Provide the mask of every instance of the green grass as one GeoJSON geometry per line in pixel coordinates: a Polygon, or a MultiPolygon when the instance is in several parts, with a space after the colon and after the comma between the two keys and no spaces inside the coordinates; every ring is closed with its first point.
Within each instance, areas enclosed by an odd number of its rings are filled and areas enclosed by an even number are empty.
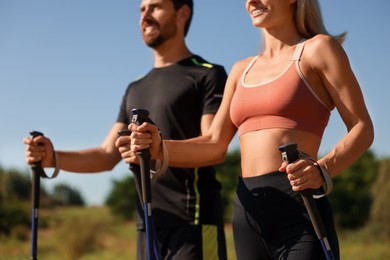
{"type": "MultiPolygon", "coordinates": [[[[40,260],[67,260],[71,259],[90,260],[110,260],[135,259],[136,241],[136,228],[133,222],[123,222],[118,220],[111,215],[107,208],[91,207],[93,208],[61,208],[54,210],[41,210],[39,218],[40,225],[43,223],[38,232],[38,256],[40,260]]],[[[361,259],[378,260],[390,259],[390,250],[389,241],[378,242],[375,238],[375,234],[364,231],[346,232],[341,232],[340,237],[341,259],[346,260],[352,259],[357,260],[361,259]]],[[[0,260],[17,260],[21,259],[25,260],[30,258],[31,245],[31,240],[20,241],[15,238],[0,238],[0,260]]],[[[232,234],[232,229],[230,225],[226,225],[226,235],[228,250],[228,256],[230,260],[235,260],[233,241],[232,234]]]]}
{"type": "Polygon", "coordinates": [[[379,239],[378,235],[382,233],[368,228],[364,228],[357,231],[344,231],[339,234],[340,249],[341,259],[344,260],[385,260],[390,259],[390,243],[389,239],[383,238],[379,239]]]}

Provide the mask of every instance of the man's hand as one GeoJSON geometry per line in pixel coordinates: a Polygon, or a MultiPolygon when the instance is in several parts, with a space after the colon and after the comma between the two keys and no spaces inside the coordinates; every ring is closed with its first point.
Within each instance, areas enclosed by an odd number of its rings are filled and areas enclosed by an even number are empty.
{"type": "Polygon", "coordinates": [[[32,164],[36,162],[41,161],[42,166],[43,168],[48,167],[54,167],[53,148],[51,141],[47,137],[43,136],[37,136],[35,137],[27,137],[23,139],[23,141],[25,145],[25,157],[27,164],[31,165],[32,164]]]}
{"type": "Polygon", "coordinates": [[[138,151],[146,149],[150,149],[151,159],[162,159],[162,150],[161,144],[162,140],[159,129],[156,125],[149,123],[145,122],[144,124],[138,125],[134,123],[129,124],[128,128],[132,133],[130,136],[131,141],[130,148],[131,152],[135,155],[138,151]]]}
{"type": "Polygon", "coordinates": [[[138,158],[135,153],[132,152],[130,148],[131,138],[130,139],[131,132],[126,129],[119,131],[118,134],[119,136],[115,142],[115,145],[121,155],[122,159],[128,164],[132,163],[139,164],[139,162],[138,158]]]}

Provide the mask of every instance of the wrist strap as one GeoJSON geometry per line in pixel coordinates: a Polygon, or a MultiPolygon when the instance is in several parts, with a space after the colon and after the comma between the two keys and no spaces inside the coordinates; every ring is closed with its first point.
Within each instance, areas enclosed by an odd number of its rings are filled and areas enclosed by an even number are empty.
{"type": "Polygon", "coordinates": [[[53,157],[54,163],[55,165],[53,174],[50,176],[48,176],[44,170],[40,171],[40,176],[43,178],[53,179],[56,178],[60,171],[59,164],[59,159],[56,151],[53,148],[53,157]]]}
{"type": "Polygon", "coordinates": [[[150,170],[151,178],[158,178],[164,173],[165,173],[168,168],[169,159],[169,155],[168,150],[165,144],[162,139],[161,143],[163,154],[163,159],[162,164],[160,160],[156,160],[155,163],[155,168],[159,170],[153,171],[155,170],[150,170]]]}
{"type": "MultiPolygon", "coordinates": [[[[34,163],[31,167],[35,173],[39,174],[40,177],[45,178],[52,179],[56,177],[59,173],[60,169],[59,168],[59,159],[57,154],[52,143],[51,144],[53,153],[54,167],[55,168],[53,174],[50,176],[48,176],[42,166],[40,161],[35,164],[34,163]]],[[[43,133],[37,131],[33,131],[29,133],[33,136],[31,137],[34,138],[37,136],[43,136],[43,133]]]]}
{"type": "Polygon", "coordinates": [[[325,193],[323,193],[313,194],[313,198],[316,199],[318,199],[326,195],[330,194],[333,188],[333,182],[331,177],[328,171],[323,167],[313,158],[306,154],[306,153],[299,151],[300,158],[307,159],[308,159],[314,162],[314,165],[317,167],[321,174],[325,182],[325,185],[323,185],[325,190],[325,193]]]}
{"type": "Polygon", "coordinates": [[[328,171],[317,162],[315,160],[315,164],[314,164],[319,170],[322,176],[325,181],[324,190],[325,188],[325,194],[319,195],[313,195],[313,198],[317,199],[329,194],[330,194],[333,188],[333,182],[328,171]]]}

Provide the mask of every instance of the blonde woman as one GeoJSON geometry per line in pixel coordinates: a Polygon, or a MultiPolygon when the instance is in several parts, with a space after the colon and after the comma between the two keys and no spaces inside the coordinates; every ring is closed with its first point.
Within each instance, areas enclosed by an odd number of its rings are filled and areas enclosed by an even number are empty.
{"type": "MultiPolygon", "coordinates": [[[[334,178],[357,159],[373,142],[373,126],[358,82],[350,66],[348,58],[341,45],[345,35],[330,36],[324,28],[317,0],[246,0],[246,8],[254,26],[262,30],[264,42],[262,51],[255,57],[250,57],[239,61],[233,66],[226,85],[222,103],[208,133],[201,137],[182,141],[164,140],[161,150],[161,139],[156,127],[146,123],[139,126],[130,123],[129,128],[132,132],[131,153],[127,154],[127,162],[136,161],[135,152],[140,149],[151,148],[153,157],[168,161],[171,167],[191,167],[208,165],[223,161],[228,145],[238,129],[241,154],[241,173],[234,202],[233,227],[237,259],[324,259],[325,257],[300,196],[297,192],[308,188],[324,192],[322,188],[327,176],[334,178]],[[323,134],[331,113],[336,108],[349,132],[322,159],[317,157],[323,134]],[[295,143],[307,156],[289,165],[283,162],[278,147],[288,143],[295,143]]],[[[325,196],[315,200],[325,226],[331,248],[336,259],[339,259],[339,248],[330,205],[325,196]]]]}

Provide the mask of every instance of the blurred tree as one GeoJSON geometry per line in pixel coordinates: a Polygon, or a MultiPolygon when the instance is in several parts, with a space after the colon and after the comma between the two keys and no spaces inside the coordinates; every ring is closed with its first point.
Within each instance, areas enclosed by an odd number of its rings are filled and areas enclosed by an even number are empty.
{"type": "Polygon", "coordinates": [[[71,206],[81,206],[85,205],[85,202],[79,191],[78,191],[67,184],[63,183],[55,186],[53,192],[52,196],[54,200],[58,202],[62,205],[71,206]]]}
{"type": "Polygon", "coordinates": [[[2,202],[0,205],[0,237],[3,235],[7,236],[11,234],[13,228],[20,226],[24,226],[26,229],[30,227],[31,222],[31,218],[30,213],[31,208],[28,210],[23,204],[19,203],[2,202]]]}
{"type": "Polygon", "coordinates": [[[380,165],[379,172],[375,182],[372,187],[373,201],[372,208],[370,214],[370,224],[375,230],[376,236],[382,237],[390,241],[390,204],[389,200],[390,196],[390,158],[381,160],[380,165]]]}
{"type": "MultiPolygon", "coordinates": [[[[25,171],[23,172],[16,169],[4,169],[0,166],[0,201],[10,202],[15,201],[24,201],[31,200],[32,192],[32,176],[31,172],[25,171]]],[[[41,182],[40,188],[41,206],[45,207],[46,205],[50,205],[51,201],[50,196],[45,188],[43,183],[41,182]]]]}
{"type": "Polygon", "coordinates": [[[231,221],[233,205],[233,201],[239,176],[241,172],[241,156],[239,150],[235,150],[227,153],[224,163],[216,166],[217,175],[217,179],[221,182],[222,188],[221,196],[222,196],[223,209],[224,219],[226,223],[231,221]]]}
{"type": "Polygon", "coordinates": [[[113,183],[112,189],[109,194],[105,202],[105,203],[110,209],[113,214],[125,220],[129,220],[135,218],[136,209],[135,202],[138,198],[136,197],[135,184],[134,179],[132,175],[127,176],[121,180],[114,180],[113,183]]]}
{"type": "Polygon", "coordinates": [[[0,167],[0,236],[9,236],[14,228],[19,227],[23,227],[27,230],[31,224],[30,220],[31,208],[29,203],[31,196],[31,182],[30,175],[26,173],[23,173],[14,169],[8,170],[0,167]]]}
{"type": "Polygon", "coordinates": [[[0,200],[6,201],[21,200],[26,200],[31,198],[31,176],[27,173],[23,173],[19,171],[14,169],[6,170],[0,168],[0,200]]]}
{"type": "MultiPolygon", "coordinates": [[[[23,172],[15,169],[5,169],[0,166],[0,234],[5,235],[10,235],[14,229],[23,228],[29,229],[31,225],[31,207],[32,177],[31,172],[27,171],[23,172]]],[[[65,184],[56,185],[53,195],[49,194],[44,187],[44,184],[41,180],[40,191],[40,208],[48,207],[59,204],[64,205],[84,205],[84,201],[79,192],[65,184]]]]}
{"type": "Polygon", "coordinates": [[[333,208],[335,219],[337,225],[346,228],[355,228],[363,226],[368,219],[372,201],[371,187],[377,175],[379,163],[374,154],[371,150],[368,150],[352,165],[335,178],[334,179],[334,186],[333,191],[329,196],[333,208]]]}

